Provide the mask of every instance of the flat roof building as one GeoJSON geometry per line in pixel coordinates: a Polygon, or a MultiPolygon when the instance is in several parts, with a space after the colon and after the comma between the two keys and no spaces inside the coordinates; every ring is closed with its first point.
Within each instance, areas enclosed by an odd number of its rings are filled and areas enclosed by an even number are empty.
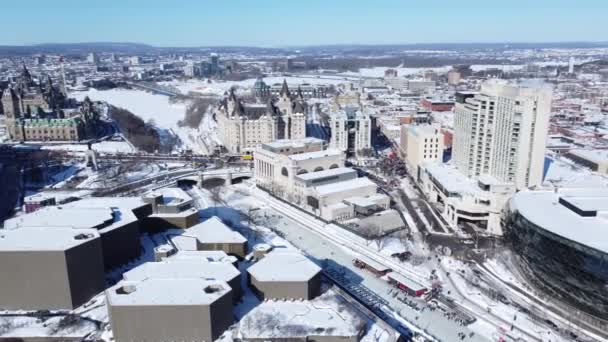
{"type": "Polygon", "coordinates": [[[129,200],[122,202],[119,198],[113,199],[85,199],[58,206],[48,206],[26,215],[19,216],[5,221],[5,229],[22,229],[32,227],[38,227],[46,229],[63,228],[69,228],[77,230],[86,229],[94,229],[100,232],[105,268],[110,269],[124,264],[139,256],[140,247],[139,236],[139,221],[133,210],[139,210],[144,216],[146,208],[142,202],[138,205],[129,200]]]}
{"type": "Polygon", "coordinates": [[[147,278],[137,281],[123,281],[110,288],[106,292],[106,301],[115,341],[213,341],[219,338],[229,327],[234,321],[232,309],[232,295],[230,287],[226,282],[215,280],[206,280],[197,278],[164,279],[152,278],[147,278]]]}
{"type": "Polygon", "coordinates": [[[456,228],[459,223],[466,222],[472,222],[485,229],[489,232],[496,235],[503,235],[501,222],[502,212],[506,204],[515,191],[514,184],[503,182],[489,175],[480,176],[477,180],[467,177],[458,169],[450,164],[441,164],[432,162],[422,163],[419,180],[422,188],[431,203],[438,203],[443,205],[442,215],[445,220],[452,228],[456,228]]]}
{"type": "Polygon", "coordinates": [[[83,229],[31,227],[11,230],[0,230],[0,271],[2,275],[0,295],[0,309],[7,310],[71,310],[85,303],[105,288],[104,269],[101,239],[98,231],[93,229],[83,229]]]}
{"type": "Polygon", "coordinates": [[[571,159],[575,162],[589,168],[593,171],[604,174],[608,174],[608,150],[595,150],[573,149],[568,152],[566,156],[567,158],[571,159]]]}
{"type": "Polygon", "coordinates": [[[209,280],[217,280],[227,282],[230,286],[234,296],[234,300],[238,300],[242,294],[240,282],[240,271],[231,264],[222,262],[210,262],[206,260],[196,259],[179,259],[169,258],[160,262],[147,262],[131,270],[124,273],[123,277],[125,281],[140,281],[147,278],[170,279],[176,279],[199,278],[209,280]]]}
{"type": "Polygon", "coordinates": [[[144,202],[149,203],[152,207],[153,214],[149,216],[148,222],[150,230],[155,231],[162,230],[175,227],[185,229],[193,226],[199,222],[199,215],[198,211],[193,205],[193,199],[182,189],[174,187],[162,188],[145,194],[142,198],[144,202]]]}
{"type": "Polygon", "coordinates": [[[273,251],[248,268],[248,282],[259,298],[270,299],[303,299],[307,300],[315,297],[320,293],[321,273],[321,268],[313,262],[301,254],[294,252],[285,252],[273,251]]]}
{"type": "Polygon", "coordinates": [[[189,237],[195,238],[197,240],[196,245],[197,251],[223,251],[228,254],[240,257],[245,257],[247,250],[247,239],[237,232],[233,230],[221,221],[218,217],[214,216],[201,223],[197,224],[186,231],[183,235],[189,237]]]}
{"type": "Polygon", "coordinates": [[[182,260],[198,260],[210,262],[219,262],[232,264],[233,266],[237,267],[238,260],[235,256],[229,255],[225,252],[221,250],[199,251],[194,251],[180,250],[180,251],[170,256],[162,259],[165,261],[182,260]]]}

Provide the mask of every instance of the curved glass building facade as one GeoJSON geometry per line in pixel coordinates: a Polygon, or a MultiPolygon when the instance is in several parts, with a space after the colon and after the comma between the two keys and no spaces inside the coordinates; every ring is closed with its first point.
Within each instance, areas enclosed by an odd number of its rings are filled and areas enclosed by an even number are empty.
{"type": "MultiPolygon", "coordinates": [[[[517,193],[510,202],[505,222],[505,233],[521,261],[521,267],[535,285],[544,292],[568,303],[586,313],[608,321],[608,254],[602,244],[608,241],[599,241],[595,245],[588,243],[592,239],[605,239],[608,232],[608,221],[602,213],[598,214],[597,210],[589,215],[578,212],[582,202],[567,198],[562,201],[560,195],[552,192],[539,193],[546,195],[529,195],[535,192],[517,193]],[[579,208],[569,208],[570,203],[579,203],[579,208]]],[[[585,210],[589,208],[589,201],[587,201],[585,210]]]]}

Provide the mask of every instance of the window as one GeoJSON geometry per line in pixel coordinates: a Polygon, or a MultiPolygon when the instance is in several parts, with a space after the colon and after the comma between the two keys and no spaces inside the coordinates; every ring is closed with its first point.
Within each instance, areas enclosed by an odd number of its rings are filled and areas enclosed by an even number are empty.
{"type": "Polygon", "coordinates": [[[286,167],[283,167],[281,170],[281,174],[286,177],[288,177],[289,173],[288,175],[288,171],[286,167]]]}

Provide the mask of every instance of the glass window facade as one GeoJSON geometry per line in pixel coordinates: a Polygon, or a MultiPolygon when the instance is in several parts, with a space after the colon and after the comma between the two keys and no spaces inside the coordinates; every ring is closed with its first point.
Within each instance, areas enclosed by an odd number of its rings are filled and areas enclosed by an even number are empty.
{"type": "Polygon", "coordinates": [[[505,234],[523,263],[522,267],[528,274],[535,284],[559,299],[567,302],[585,312],[604,320],[608,320],[608,254],[562,237],[534,224],[517,211],[511,211],[507,213],[505,225],[505,234]]]}

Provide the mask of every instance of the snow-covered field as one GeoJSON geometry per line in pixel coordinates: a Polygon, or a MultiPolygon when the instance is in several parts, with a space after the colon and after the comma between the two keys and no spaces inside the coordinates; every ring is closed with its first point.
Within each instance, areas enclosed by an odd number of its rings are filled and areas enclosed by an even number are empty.
{"type": "MultiPolygon", "coordinates": [[[[398,67],[394,68],[384,67],[362,68],[357,72],[345,72],[340,75],[353,76],[376,77],[384,77],[385,70],[389,69],[393,69],[397,70],[399,76],[416,75],[430,70],[437,73],[446,73],[453,67],[450,65],[448,66],[421,68],[410,68],[398,67]]],[[[472,65],[471,68],[474,71],[481,71],[493,68],[501,69],[504,71],[511,71],[521,69],[523,65],[472,65]]]]}
{"type": "Polygon", "coordinates": [[[116,88],[109,90],[99,90],[93,89],[83,92],[77,92],[70,94],[77,99],[81,100],[88,96],[95,101],[104,101],[114,106],[123,108],[142,118],[145,122],[153,121],[159,129],[170,132],[179,137],[183,144],[185,149],[190,149],[195,153],[207,153],[206,148],[201,142],[199,138],[204,132],[187,127],[178,127],[178,120],[183,120],[189,102],[174,103],[170,103],[169,97],[140,90],[121,89],[116,88]]]}

